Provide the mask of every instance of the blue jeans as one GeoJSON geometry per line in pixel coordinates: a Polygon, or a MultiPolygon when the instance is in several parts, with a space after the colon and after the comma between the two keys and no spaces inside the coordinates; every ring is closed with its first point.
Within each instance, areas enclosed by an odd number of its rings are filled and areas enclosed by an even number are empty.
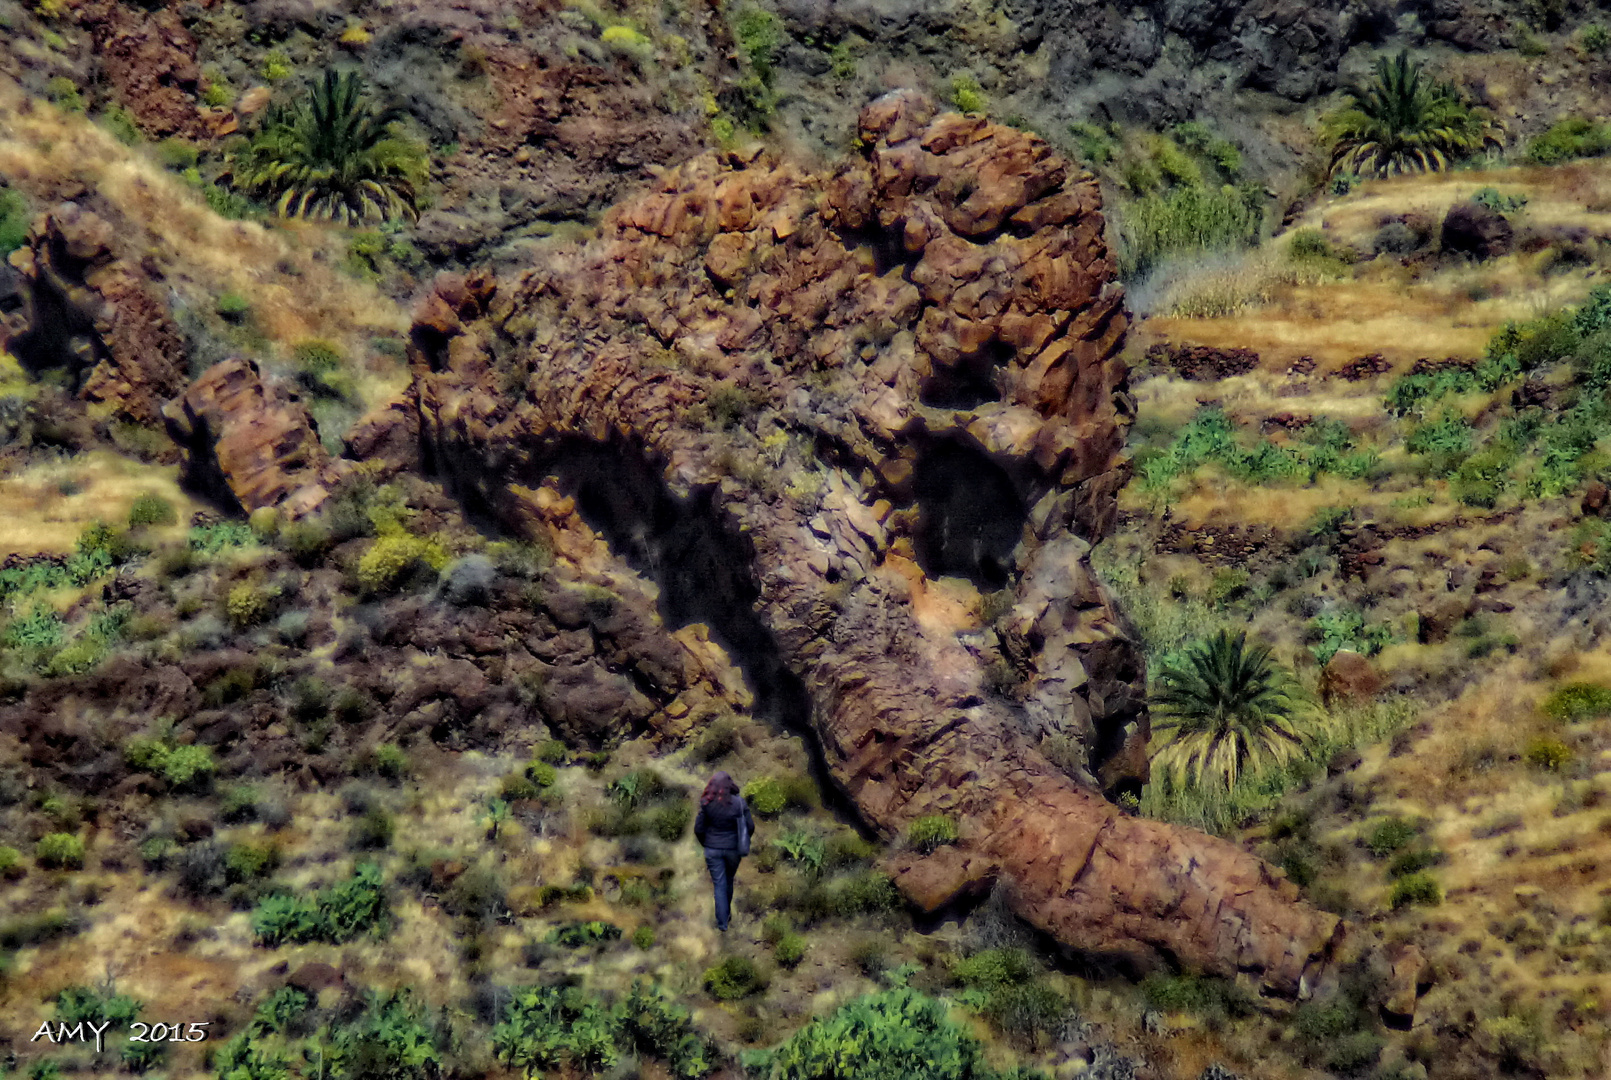
{"type": "Polygon", "coordinates": [[[705,860],[714,886],[715,912],[718,929],[724,931],[728,928],[734,881],[741,857],[737,849],[713,848],[706,847],[704,851],[705,860]]]}

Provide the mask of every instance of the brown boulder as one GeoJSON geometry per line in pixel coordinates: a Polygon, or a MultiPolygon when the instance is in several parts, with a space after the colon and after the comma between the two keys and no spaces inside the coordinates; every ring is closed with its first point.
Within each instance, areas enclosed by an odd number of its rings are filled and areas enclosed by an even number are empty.
{"type": "Polygon", "coordinates": [[[1383,1019],[1391,1028],[1408,1029],[1413,1023],[1418,999],[1433,983],[1433,970],[1418,946],[1406,942],[1386,947],[1378,961],[1386,964],[1387,997],[1382,1007],[1383,1019]]]}
{"type": "Polygon", "coordinates": [[[905,897],[923,914],[933,914],[955,904],[986,895],[994,885],[1000,871],[995,861],[959,846],[944,846],[927,856],[912,852],[901,852],[884,868],[905,897]]]}
{"type": "Polygon", "coordinates": [[[314,961],[302,964],[286,978],[286,984],[316,996],[323,990],[341,986],[343,982],[343,976],[334,966],[323,962],[314,961]]]}
{"type": "Polygon", "coordinates": [[[1611,488],[1601,481],[1593,481],[1586,486],[1581,499],[1580,510],[1586,516],[1604,517],[1607,506],[1611,506],[1611,488]]]}
{"type": "Polygon", "coordinates": [[[1256,369],[1260,359],[1257,351],[1247,348],[1220,348],[1208,346],[1160,342],[1147,349],[1146,358],[1149,363],[1171,367],[1183,378],[1194,381],[1211,381],[1247,373],[1256,369]]]}
{"type": "Polygon", "coordinates": [[[235,499],[246,512],[274,505],[293,520],[321,507],[348,465],[331,458],[320,443],[312,416],[294,393],[264,380],[254,360],[234,358],[209,367],[184,395],[163,409],[170,433],[184,453],[186,470],[191,480],[221,496],[235,499]]]}
{"type": "Polygon", "coordinates": [[[1369,700],[1381,692],[1385,682],[1373,663],[1361,654],[1345,649],[1335,653],[1322,670],[1319,682],[1319,689],[1323,702],[1328,706],[1357,703],[1369,700]]]}

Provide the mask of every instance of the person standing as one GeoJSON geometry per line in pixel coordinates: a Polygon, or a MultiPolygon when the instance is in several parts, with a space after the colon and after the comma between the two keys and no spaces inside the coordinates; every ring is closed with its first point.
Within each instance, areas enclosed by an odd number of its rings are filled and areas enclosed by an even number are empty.
{"type": "Polygon", "coordinates": [[[694,824],[694,834],[704,849],[705,860],[713,883],[716,924],[721,933],[728,929],[734,882],[740,860],[747,852],[755,829],[751,810],[728,772],[722,771],[712,777],[703,792],[694,824]]]}

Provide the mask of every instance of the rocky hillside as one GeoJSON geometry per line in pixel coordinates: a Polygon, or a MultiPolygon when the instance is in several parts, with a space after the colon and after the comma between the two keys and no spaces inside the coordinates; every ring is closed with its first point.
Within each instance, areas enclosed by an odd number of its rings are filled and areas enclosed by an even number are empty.
{"type": "Polygon", "coordinates": [[[858,1047],[833,1075],[958,1079],[1597,1076],[1611,1068],[1606,804],[1611,704],[1604,620],[1610,170],[1597,109],[1608,49],[1595,12],[1567,5],[1086,7],[1050,4],[436,4],[0,2],[0,895],[0,1075],[822,1077],[809,1062],[858,1047]],[[1481,110],[1496,145],[1457,171],[1376,181],[1325,173],[1315,122],[1339,83],[1406,45],[1481,110]],[[1302,749],[1219,789],[1175,770],[1159,678],[1222,630],[1264,641],[1304,707],[1302,749]],[[390,126],[408,197],[385,224],[295,220],[252,184],[254,154],[336,67],[350,73],[390,126]],[[694,795],[716,767],[737,775],[762,822],[727,936],[711,927],[707,877],[689,830],[694,795]],[[104,1047],[65,1035],[80,1021],[113,1025],[104,1047]],[[136,1024],[204,1024],[153,1044],[136,1024]]]}

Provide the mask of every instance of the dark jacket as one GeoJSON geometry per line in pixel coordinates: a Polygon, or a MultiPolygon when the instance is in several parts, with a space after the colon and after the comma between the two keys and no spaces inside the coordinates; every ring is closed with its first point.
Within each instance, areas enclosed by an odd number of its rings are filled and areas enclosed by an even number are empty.
{"type": "Polygon", "coordinates": [[[741,816],[752,839],[754,832],[754,823],[748,803],[740,795],[723,800],[716,800],[709,804],[701,806],[694,822],[694,835],[705,848],[735,850],[739,847],[737,825],[741,816]]]}

